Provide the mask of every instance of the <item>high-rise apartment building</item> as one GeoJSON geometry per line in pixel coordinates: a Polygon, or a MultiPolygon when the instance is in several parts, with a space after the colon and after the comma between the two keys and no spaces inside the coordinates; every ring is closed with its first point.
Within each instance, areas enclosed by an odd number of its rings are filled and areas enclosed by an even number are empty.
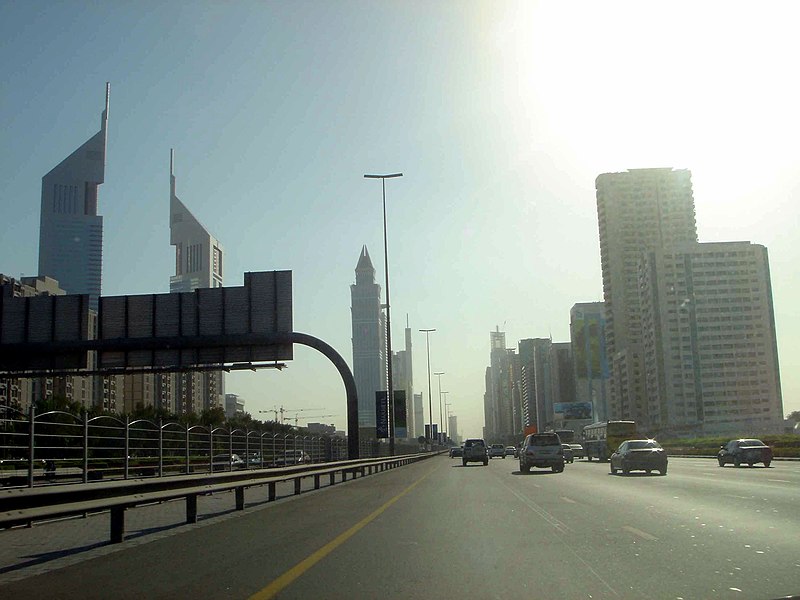
{"type": "Polygon", "coordinates": [[[88,294],[91,308],[96,311],[101,290],[103,227],[103,218],[98,213],[98,188],[104,181],[110,84],[106,84],[105,106],[101,115],[100,130],[63,160],[42,178],[38,274],[55,279],[68,294],[88,294]]]}
{"type": "Polygon", "coordinates": [[[638,285],[638,264],[642,253],[684,242],[698,242],[690,171],[665,168],[635,169],[622,173],[605,173],[596,178],[596,191],[606,324],[606,344],[610,362],[610,379],[609,418],[625,418],[640,420],[646,418],[641,327],[641,310],[638,285]]]}
{"type": "Polygon", "coordinates": [[[359,406],[359,422],[360,434],[366,439],[374,439],[376,423],[375,405],[376,391],[385,391],[388,385],[386,364],[385,319],[381,303],[381,286],[375,282],[375,270],[366,246],[363,246],[355,269],[356,283],[351,286],[351,305],[353,364],[353,374],[355,379],[359,406]]]}
{"type": "Polygon", "coordinates": [[[514,386],[513,379],[512,363],[515,352],[506,348],[506,335],[497,326],[496,331],[490,333],[490,365],[487,369],[486,376],[486,389],[484,397],[485,433],[490,439],[499,439],[518,434],[514,429],[513,390],[514,386]]]}
{"type": "Polygon", "coordinates": [[[641,260],[639,270],[648,425],[651,430],[675,433],[710,433],[737,432],[751,435],[778,430],[783,412],[770,274],[766,247],[748,242],[719,242],[715,243],[685,243],[647,253],[641,260]]]}

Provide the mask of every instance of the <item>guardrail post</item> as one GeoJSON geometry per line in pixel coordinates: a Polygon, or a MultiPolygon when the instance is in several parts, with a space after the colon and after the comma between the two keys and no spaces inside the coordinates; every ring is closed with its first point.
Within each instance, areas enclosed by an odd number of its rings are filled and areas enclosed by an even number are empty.
{"type": "Polygon", "coordinates": [[[111,543],[120,543],[123,541],[125,529],[124,519],[125,515],[125,506],[116,506],[111,508],[110,515],[110,538],[111,543]]]}
{"type": "Polygon", "coordinates": [[[276,483],[274,482],[269,482],[268,485],[268,501],[274,501],[276,498],[276,483]]]}
{"type": "Polygon", "coordinates": [[[188,524],[197,523],[197,494],[188,494],[186,497],[186,523],[188,524]]]}
{"type": "Polygon", "coordinates": [[[301,492],[301,477],[296,477],[294,481],[294,491],[295,495],[299,495],[301,492]]]}
{"type": "Polygon", "coordinates": [[[329,475],[329,485],[333,486],[335,483],[335,472],[332,471],[329,475]]]}
{"type": "Polygon", "coordinates": [[[34,471],[35,449],[34,437],[35,431],[35,405],[31,404],[29,411],[29,427],[28,462],[28,487],[32,489],[34,482],[34,471]]]}
{"type": "Polygon", "coordinates": [[[320,488],[320,475],[318,474],[314,476],[314,488],[315,490],[320,488]]]}
{"type": "Polygon", "coordinates": [[[158,470],[158,476],[163,478],[163,419],[159,419],[159,428],[158,453],[159,457],[158,470]]]}
{"type": "Polygon", "coordinates": [[[83,425],[84,423],[83,433],[83,483],[87,483],[88,479],[89,447],[88,449],[89,441],[89,421],[88,414],[84,410],[83,419],[83,425]]]}
{"type": "Polygon", "coordinates": [[[129,477],[129,460],[130,438],[130,417],[126,415],[125,420],[125,444],[124,467],[124,473],[123,477],[126,481],[129,477]]]}
{"type": "Polygon", "coordinates": [[[209,469],[213,474],[213,432],[212,425],[209,425],[209,469]]]}
{"type": "Polygon", "coordinates": [[[190,465],[189,434],[189,427],[187,423],[186,427],[185,446],[185,467],[187,476],[190,472],[190,465]]]}
{"type": "Polygon", "coordinates": [[[235,494],[236,510],[244,510],[244,487],[240,486],[235,488],[235,494]]]}
{"type": "Polygon", "coordinates": [[[249,430],[245,427],[245,458],[244,456],[245,464],[245,469],[249,469],[250,460],[249,445],[249,430]]]}

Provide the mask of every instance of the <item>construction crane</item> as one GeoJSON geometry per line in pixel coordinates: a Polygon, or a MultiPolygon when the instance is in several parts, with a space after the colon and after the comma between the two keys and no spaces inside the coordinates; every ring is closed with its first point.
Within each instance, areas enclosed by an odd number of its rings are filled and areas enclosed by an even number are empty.
{"type": "Polygon", "coordinates": [[[291,421],[294,418],[296,423],[299,417],[303,415],[298,414],[306,411],[322,411],[326,409],[322,408],[311,408],[289,409],[284,409],[282,405],[280,409],[281,415],[281,423],[283,423],[287,420],[291,421]],[[293,418],[290,414],[288,417],[283,416],[289,413],[295,413],[295,415],[293,418]]]}
{"type": "MultiPolygon", "coordinates": [[[[303,415],[304,420],[305,419],[318,419],[330,417],[335,417],[339,415],[333,414],[322,414],[324,415],[319,415],[307,416],[303,415]]],[[[295,415],[294,419],[296,428],[298,425],[299,415],[295,415]]]]}

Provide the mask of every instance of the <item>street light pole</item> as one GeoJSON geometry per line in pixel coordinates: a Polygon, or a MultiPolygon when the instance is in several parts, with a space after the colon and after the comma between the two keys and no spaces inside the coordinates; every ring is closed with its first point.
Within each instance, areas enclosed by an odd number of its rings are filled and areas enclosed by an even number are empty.
{"type": "Polygon", "coordinates": [[[387,395],[389,414],[389,452],[392,457],[395,453],[394,407],[392,368],[391,332],[390,315],[389,275],[388,262],[388,253],[386,208],[385,179],[390,178],[402,177],[403,173],[396,173],[384,175],[375,175],[365,174],[364,178],[381,179],[382,183],[383,213],[384,249],[385,259],[386,303],[386,316],[387,368],[387,395]]]}
{"type": "Polygon", "coordinates": [[[444,429],[443,425],[441,422],[442,417],[441,404],[442,400],[441,381],[441,376],[445,374],[445,372],[433,372],[437,376],[438,384],[438,395],[440,411],[440,428],[439,435],[444,429]]]}
{"type": "MultiPolygon", "coordinates": [[[[443,438],[446,442],[447,436],[447,430],[445,426],[444,428],[444,421],[443,423],[443,434],[444,432],[443,438]]],[[[442,404],[441,395],[440,397],[440,420],[441,418],[443,421],[442,404]]],[[[446,402],[446,395],[450,393],[447,391],[442,391],[441,394],[445,396],[445,404],[446,402]]]]}
{"type": "Polygon", "coordinates": [[[429,333],[437,331],[434,329],[421,329],[418,331],[426,333],[427,366],[429,390],[429,427],[430,425],[429,433],[432,437],[433,433],[433,423],[431,381],[430,359],[429,338],[429,333]]]}

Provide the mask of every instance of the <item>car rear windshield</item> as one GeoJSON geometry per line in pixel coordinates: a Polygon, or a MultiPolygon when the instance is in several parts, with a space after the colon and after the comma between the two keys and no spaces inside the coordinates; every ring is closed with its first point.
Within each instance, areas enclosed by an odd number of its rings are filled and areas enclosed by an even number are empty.
{"type": "Polygon", "coordinates": [[[557,435],[540,435],[536,436],[533,436],[530,441],[530,445],[535,446],[561,445],[560,440],[557,435]]]}
{"type": "Polygon", "coordinates": [[[658,448],[662,448],[656,441],[648,440],[650,441],[635,441],[629,442],[629,449],[637,449],[658,448]]]}
{"type": "Polygon", "coordinates": [[[474,445],[478,445],[483,446],[484,444],[485,443],[481,440],[469,440],[465,442],[465,447],[470,447],[474,445]]]}

